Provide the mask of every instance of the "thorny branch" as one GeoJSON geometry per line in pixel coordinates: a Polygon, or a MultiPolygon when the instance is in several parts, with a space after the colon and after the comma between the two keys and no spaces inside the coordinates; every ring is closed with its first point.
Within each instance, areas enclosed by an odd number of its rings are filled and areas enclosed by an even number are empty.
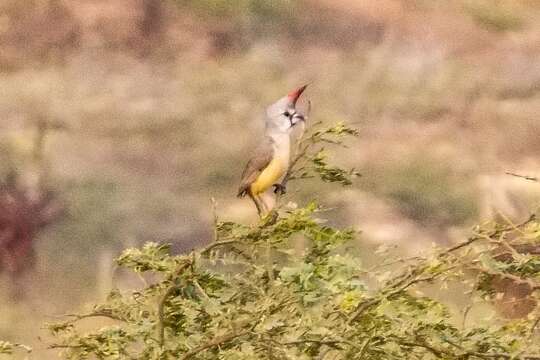
{"type": "MultiPolygon", "coordinates": [[[[432,281],[450,270],[456,268],[456,266],[450,266],[439,272],[426,277],[420,277],[429,266],[426,258],[419,258],[421,259],[416,266],[411,266],[401,275],[396,277],[393,282],[380,292],[378,296],[372,298],[360,303],[356,309],[349,317],[348,324],[351,324],[360,318],[361,315],[369,308],[380,303],[384,299],[398,294],[406,290],[415,284],[432,281]]],[[[464,241],[442,251],[436,257],[438,260],[444,258],[459,250],[469,246],[477,241],[499,237],[506,232],[522,228],[536,219],[535,214],[531,214],[527,220],[519,224],[500,228],[496,228],[487,234],[475,234],[464,241]]],[[[533,288],[537,290],[537,284],[533,284],[533,288]]],[[[526,280],[518,278],[523,281],[527,281],[526,280]]]]}
{"type": "Polygon", "coordinates": [[[217,247],[229,245],[237,243],[239,243],[239,241],[237,240],[221,240],[223,241],[218,241],[211,243],[199,251],[200,254],[203,255],[207,254],[212,250],[217,247]]]}
{"type": "Polygon", "coordinates": [[[126,321],[126,319],[114,314],[112,311],[105,309],[96,311],[84,314],[67,314],[63,316],[68,317],[74,318],[69,323],[73,322],[87,318],[98,317],[104,317],[109,318],[113,320],[124,321],[126,321]]]}

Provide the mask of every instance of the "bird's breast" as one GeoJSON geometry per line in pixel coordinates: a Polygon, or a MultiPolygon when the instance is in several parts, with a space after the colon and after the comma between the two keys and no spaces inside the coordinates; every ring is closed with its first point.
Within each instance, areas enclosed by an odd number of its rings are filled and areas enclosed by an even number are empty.
{"type": "Polygon", "coordinates": [[[255,195],[265,192],[269,188],[274,184],[278,182],[285,173],[287,169],[288,165],[288,158],[280,157],[274,157],[265,169],[264,168],[258,177],[251,185],[251,193],[255,195]]]}

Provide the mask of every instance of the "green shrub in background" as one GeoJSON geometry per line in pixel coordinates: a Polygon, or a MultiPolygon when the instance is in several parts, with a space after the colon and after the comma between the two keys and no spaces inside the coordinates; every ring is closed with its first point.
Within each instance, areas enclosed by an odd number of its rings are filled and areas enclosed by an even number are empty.
{"type": "Polygon", "coordinates": [[[232,25],[237,26],[239,31],[243,31],[241,35],[245,36],[256,33],[264,34],[263,29],[272,29],[278,33],[282,32],[297,23],[299,14],[295,13],[302,4],[300,0],[281,0],[269,1],[247,0],[234,0],[230,1],[224,0],[190,0],[186,1],[175,1],[179,6],[194,11],[202,17],[225,20],[232,25]]]}
{"type": "Polygon", "coordinates": [[[409,159],[405,157],[398,162],[394,162],[379,168],[372,169],[370,178],[363,181],[364,188],[393,201],[403,214],[425,226],[445,227],[450,226],[460,226],[475,218],[478,212],[476,196],[474,190],[474,184],[470,183],[470,179],[454,171],[448,166],[438,161],[422,158],[416,156],[409,159]]]}
{"type": "MultiPolygon", "coordinates": [[[[357,232],[352,229],[337,229],[327,225],[322,217],[324,209],[313,202],[303,207],[279,206],[277,211],[252,226],[216,219],[213,240],[204,247],[183,255],[171,255],[167,244],[148,243],[139,249],[127,249],[117,261],[120,266],[143,277],[145,285],[141,288],[127,291],[113,290],[104,303],[94,306],[89,312],[70,316],[66,321],[48,325],[57,341],[50,348],[59,349],[65,359],[398,359],[540,359],[540,343],[537,325],[540,314],[537,306],[526,318],[518,321],[486,320],[482,323],[470,324],[465,320],[476,304],[497,299],[500,295],[484,289],[485,276],[505,278],[529,286],[531,298],[537,297],[540,289],[540,256],[516,252],[517,245],[537,246],[540,241],[540,223],[532,216],[521,224],[487,224],[475,228],[469,238],[449,248],[435,249],[411,258],[390,258],[383,248],[379,249],[380,263],[370,268],[363,267],[351,242],[357,232]],[[460,281],[462,289],[471,291],[471,303],[458,322],[446,304],[415,291],[424,284],[431,284],[443,290],[452,281],[460,281]],[[80,323],[91,317],[111,318],[112,325],[89,331],[81,330],[80,323]],[[306,245],[301,251],[292,241],[302,236],[306,245]],[[510,256],[501,261],[500,249],[510,256]]],[[[319,174],[325,181],[349,184],[355,172],[331,167],[319,157],[322,145],[330,143],[340,144],[344,136],[357,134],[354,130],[340,125],[314,132],[302,142],[288,177],[295,180],[319,174]]]]}
{"type": "Polygon", "coordinates": [[[293,9],[295,5],[300,2],[297,0],[281,0],[269,2],[264,2],[253,0],[234,0],[230,1],[222,0],[194,0],[189,1],[177,1],[178,5],[188,7],[194,9],[203,15],[210,16],[234,16],[238,17],[247,16],[253,16],[271,21],[279,17],[289,9],[293,9]]]}
{"type": "Polygon", "coordinates": [[[464,2],[464,11],[468,14],[481,26],[489,30],[499,32],[519,30],[524,27],[524,19],[521,13],[523,10],[519,8],[519,2],[509,1],[495,1],[473,0],[464,2]]]}

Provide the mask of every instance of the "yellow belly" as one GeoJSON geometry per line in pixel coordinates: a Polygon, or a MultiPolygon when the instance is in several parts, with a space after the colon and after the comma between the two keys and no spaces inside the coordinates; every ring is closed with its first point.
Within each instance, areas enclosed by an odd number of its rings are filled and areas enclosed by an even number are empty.
{"type": "Polygon", "coordinates": [[[284,161],[278,158],[274,158],[269,164],[261,173],[257,179],[251,184],[250,189],[252,194],[255,195],[265,192],[269,187],[278,182],[280,178],[284,175],[287,165],[284,161]]]}

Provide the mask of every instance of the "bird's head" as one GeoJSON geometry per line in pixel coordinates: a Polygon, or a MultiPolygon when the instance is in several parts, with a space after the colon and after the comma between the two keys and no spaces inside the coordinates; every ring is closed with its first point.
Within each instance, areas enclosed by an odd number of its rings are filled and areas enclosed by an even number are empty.
{"type": "Polygon", "coordinates": [[[292,91],[286,96],[283,97],[268,107],[266,111],[267,117],[267,128],[275,129],[281,132],[289,133],[294,126],[301,122],[305,122],[305,115],[296,110],[296,104],[299,98],[306,88],[307,84],[301,87],[292,91]]]}

